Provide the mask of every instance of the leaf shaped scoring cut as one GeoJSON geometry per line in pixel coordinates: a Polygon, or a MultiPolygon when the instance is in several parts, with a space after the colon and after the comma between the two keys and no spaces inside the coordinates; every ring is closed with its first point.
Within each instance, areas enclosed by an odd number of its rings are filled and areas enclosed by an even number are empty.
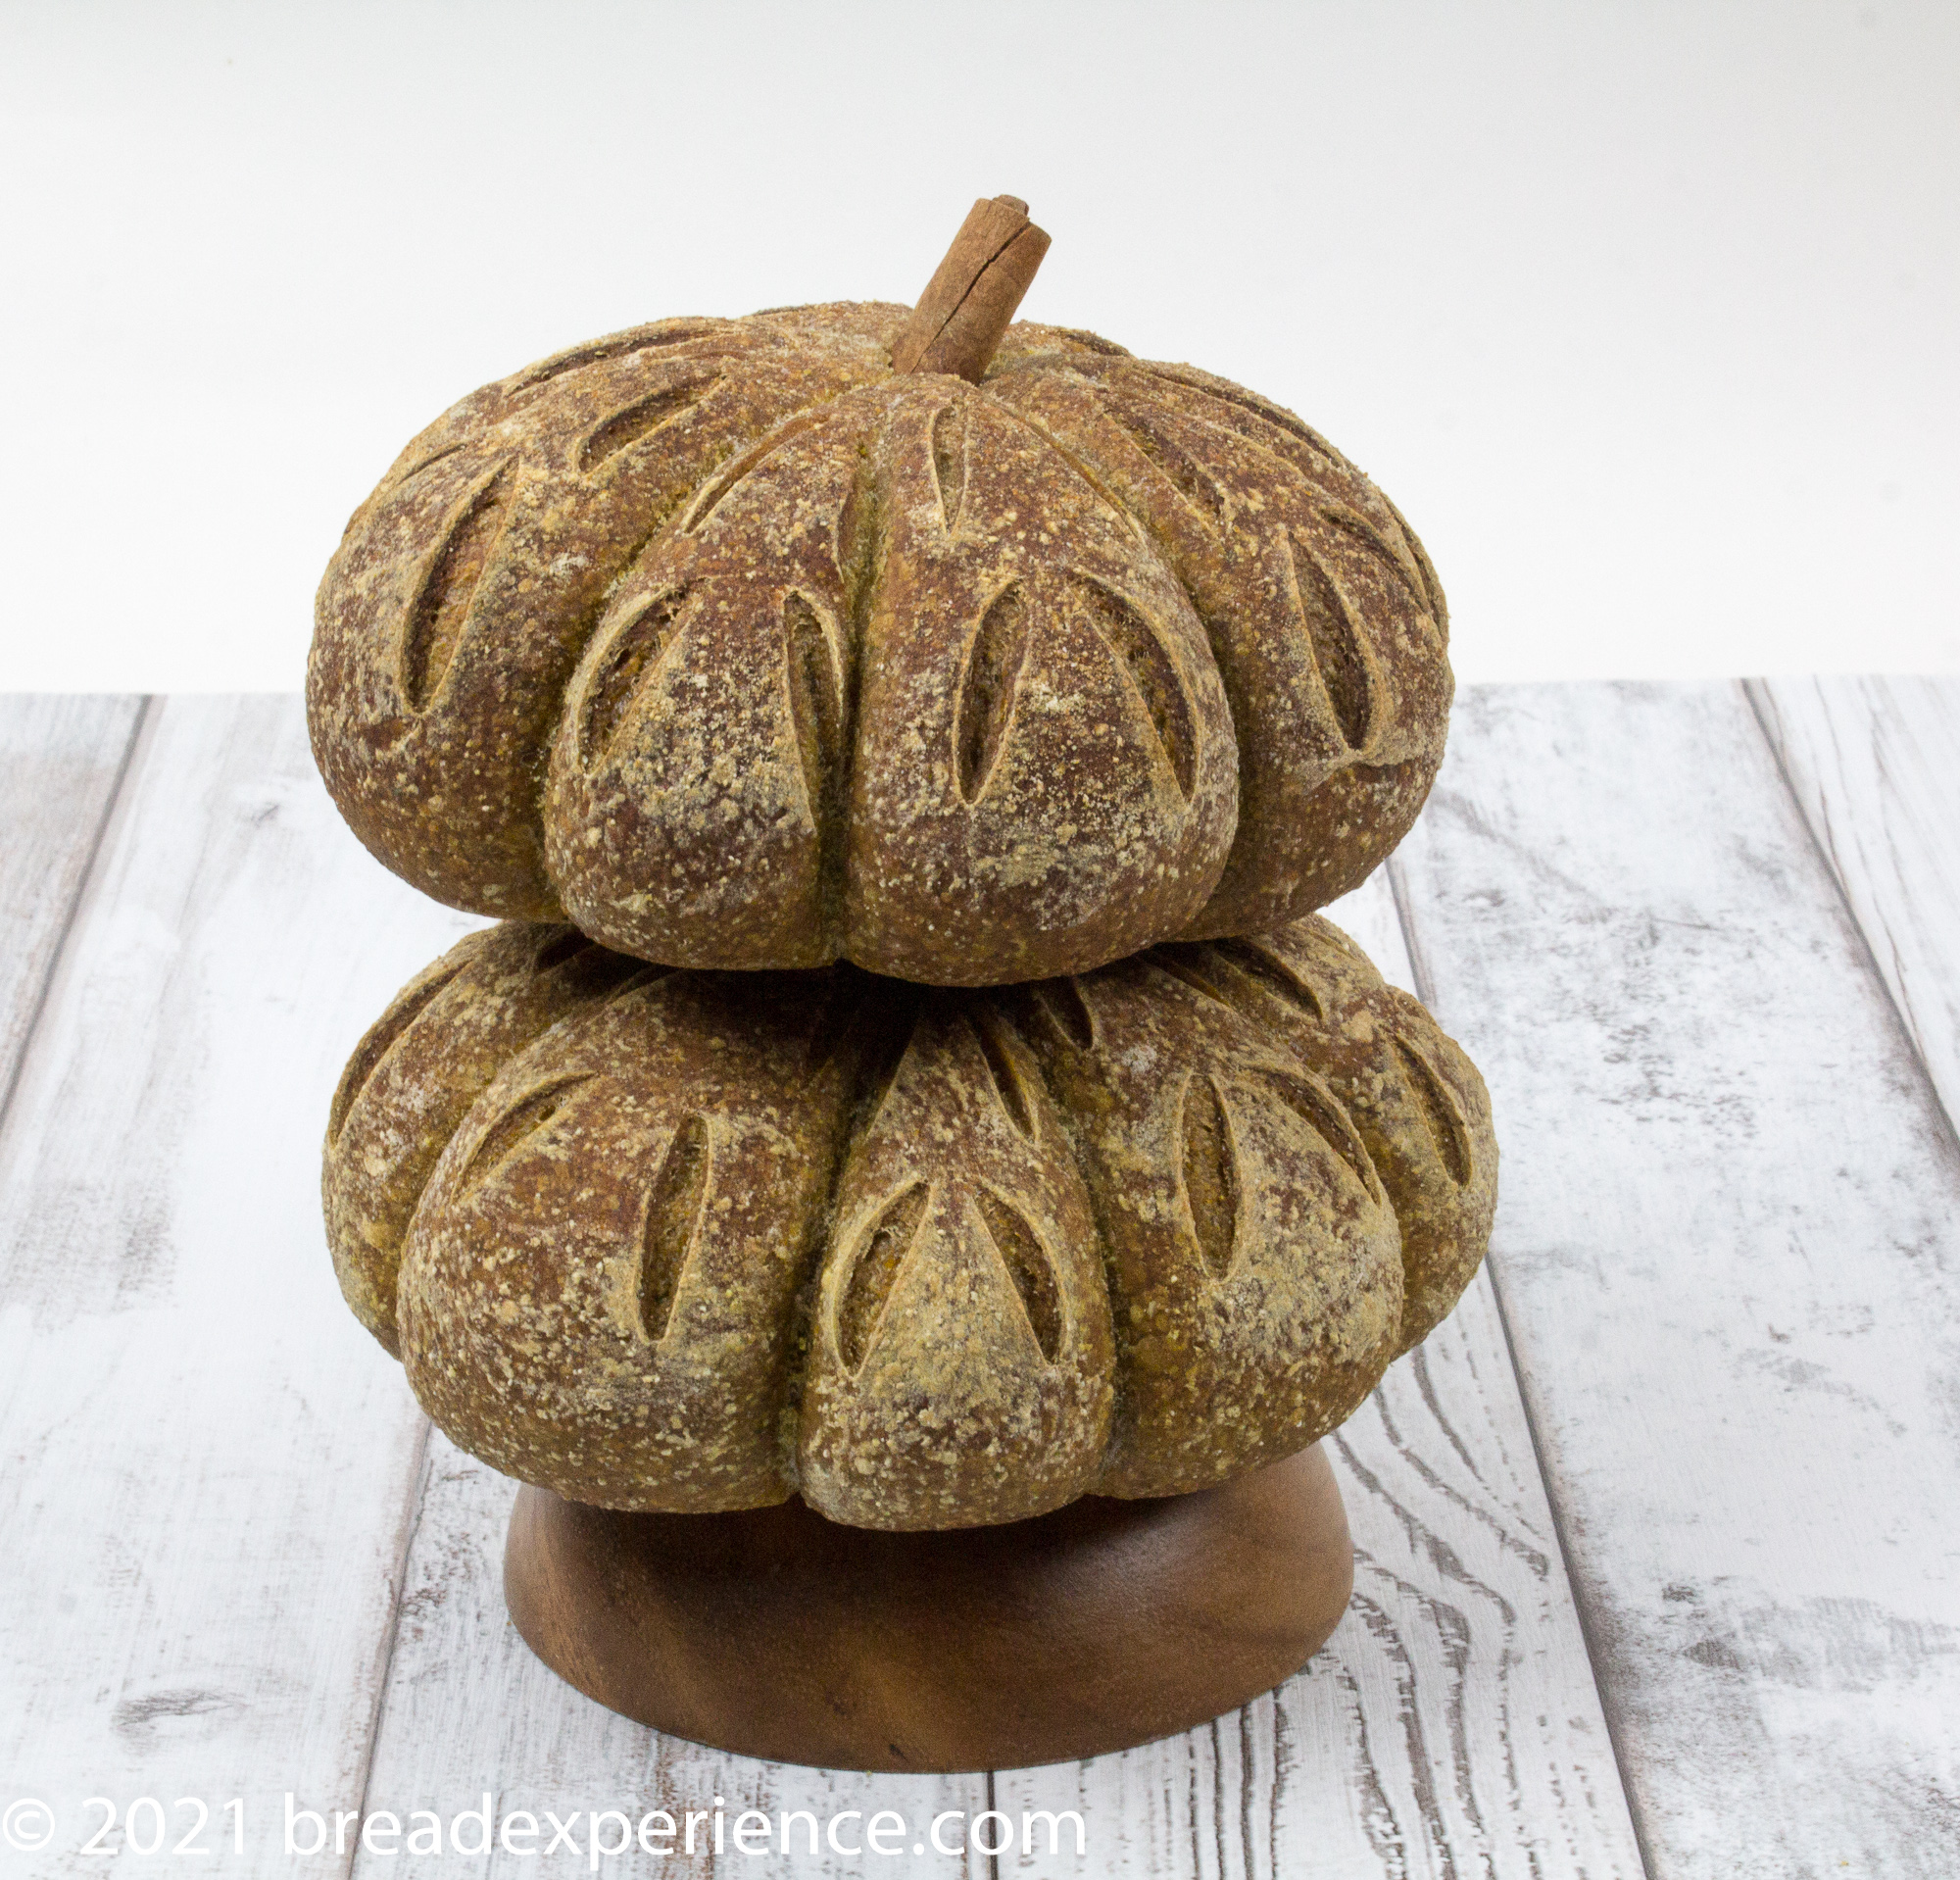
{"type": "Polygon", "coordinates": [[[995,768],[1010,718],[1030,637],[1027,607],[1018,583],[1010,583],[987,606],[973,634],[962,676],[956,721],[957,782],[961,799],[970,805],[978,800],[995,768]]]}
{"type": "Polygon", "coordinates": [[[1348,1168],[1370,1198],[1380,1199],[1382,1193],[1374,1164],[1343,1106],[1316,1082],[1305,1078],[1272,1072],[1266,1083],[1288,1110],[1316,1133],[1348,1168]]]}
{"type": "Polygon", "coordinates": [[[931,453],[945,529],[950,533],[956,530],[962,507],[967,475],[967,456],[969,445],[968,416],[963,402],[955,401],[937,411],[931,424],[931,453]]]}
{"type": "Polygon", "coordinates": [[[859,1061],[861,1080],[854,1104],[850,1136],[856,1142],[872,1128],[896,1085],[916,1030],[922,1005],[915,993],[908,995],[900,982],[884,981],[886,995],[868,999],[862,1009],[868,1023],[859,1061]]]}
{"type": "Polygon", "coordinates": [[[1188,803],[1194,789],[1197,750],[1193,713],[1180,676],[1155,628],[1133,603],[1089,577],[1076,574],[1075,583],[1087,599],[1094,627],[1118,658],[1141,702],[1175,777],[1181,795],[1188,803]]]}
{"type": "Polygon", "coordinates": [[[602,362],[624,359],[639,353],[675,345],[715,332],[728,322],[717,320],[682,320],[662,322],[654,329],[618,335],[585,345],[545,361],[517,379],[511,387],[512,395],[530,392],[565,374],[602,362]]]}
{"type": "Polygon", "coordinates": [[[1365,749],[1373,733],[1376,719],[1376,691],[1372,669],[1361,644],[1352,605],[1339,580],[1301,538],[1291,538],[1296,592],[1316,668],[1342,738],[1350,751],[1365,749]]]}
{"type": "Polygon", "coordinates": [[[1035,1233],[1018,1212],[992,1191],[983,1187],[976,1191],[976,1207],[1012,1281],[1044,1360],[1053,1364],[1062,1340],[1064,1317],[1052,1263],[1035,1233]]]}
{"type": "Polygon", "coordinates": [[[1094,1017],[1076,978],[1069,976],[1035,983],[1028,989],[1033,1002],[1060,1038],[1083,1051],[1093,1050],[1096,1040],[1094,1017]]]}
{"type": "Polygon", "coordinates": [[[1216,960],[1202,944],[1179,943],[1161,943],[1148,954],[1150,965],[1203,997],[1233,1012],[1239,1009],[1220,982],[1215,970],[1216,960]]]}
{"type": "Polygon", "coordinates": [[[1025,1083],[1004,1038],[1005,1024],[993,1014],[977,1013],[971,1014],[968,1020],[1003,1110],[1017,1132],[1029,1140],[1036,1140],[1038,1132],[1034,1109],[1025,1083]]]}
{"type": "Polygon", "coordinates": [[[1344,532],[1386,561],[1414,599],[1427,610],[1427,601],[1419,572],[1405,549],[1398,553],[1372,522],[1351,508],[1338,504],[1325,504],[1318,512],[1322,519],[1344,532]]]}
{"type": "Polygon", "coordinates": [[[838,1308],[836,1327],[839,1353],[847,1369],[855,1376],[861,1368],[882,1317],[899,1270],[917,1234],[932,1191],[926,1182],[916,1182],[888,1203],[854,1262],[838,1308]]]}
{"type": "Polygon", "coordinates": [[[549,941],[540,949],[532,964],[532,974],[541,976],[594,949],[598,944],[575,927],[549,941]]]}
{"type": "Polygon", "coordinates": [[[874,468],[867,452],[862,452],[851,483],[840,504],[833,530],[831,555],[848,601],[847,612],[860,624],[868,602],[877,550],[878,502],[874,468]]]}
{"type": "Polygon", "coordinates": [[[720,379],[720,372],[710,372],[687,378],[643,395],[599,421],[581,441],[575,456],[579,471],[590,472],[622,449],[676,419],[701,402],[720,379]]]}
{"type": "Polygon", "coordinates": [[[328,1141],[337,1140],[360,1093],[383,1060],[430,1004],[464,970],[461,963],[406,996],[368,1032],[342,1073],[329,1109],[328,1141]]]}
{"type": "Polygon", "coordinates": [[[738,455],[717,476],[702,487],[678,524],[679,534],[697,534],[707,523],[715,509],[744,478],[805,431],[812,427],[827,415],[821,405],[793,415],[749,450],[738,455]]]}
{"type": "Polygon", "coordinates": [[[1214,1079],[1197,1072],[1186,1083],[1181,1123],[1183,1185],[1199,1252],[1214,1280],[1224,1278],[1232,1262],[1241,1196],[1237,1153],[1228,1113],[1214,1079]]]}
{"type": "Polygon", "coordinates": [[[1002,406],[999,413],[1022,426],[1061,463],[1071,475],[1082,483],[1110,518],[1141,545],[1148,545],[1151,538],[1142,521],[1090,465],[1078,455],[1037,415],[1002,406]]]}
{"type": "Polygon", "coordinates": [[[1454,1103],[1436,1071],[1412,1046],[1398,1036],[1395,1044],[1419,1111],[1446,1172],[1458,1187],[1466,1185],[1471,1178],[1473,1169],[1468,1131],[1454,1103]]]}
{"type": "Polygon", "coordinates": [[[812,823],[821,830],[841,752],[842,685],[835,648],[822,616],[802,593],[791,590],[782,606],[791,724],[799,752],[812,823]]]}
{"type": "Polygon", "coordinates": [[[1291,436],[1306,446],[1318,461],[1317,469],[1344,467],[1346,462],[1328,441],[1290,412],[1238,389],[1227,389],[1224,385],[1200,384],[1173,371],[1154,367],[1147,369],[1151,376],[1198,398],[1230,407],[1291,436]]]}
{"type": "Polygon", "coordinates": [[[411,711],[418,715],[426,710],[449,668],[481,578],[505,527],[517,486],[513,460],[507,459],[469,489],[450,517],[442,541],[431,558],[407,615],[401,653],[400,686],[411,711]]]}
{"type": "Polygon", "coordinates": [[[1316,991],[1291,963],[1250,939],[1228,938],[1210,943],[1213,951],[1231,966],[1255,982],[1264,992],[1311,1019],[1317,1025],[1326,1025],[1325,1010],[1316,991]]]}
{"type": "Polygon", "coordinates": [[[459,441],[437,450],[416,462],[393,480],[392,489],[398,491],[409,482],[436,465],[456,455],[466,447],[459,441]]]}
{"type": "Polygon", "coordinates": [[[616,1003],[644,989],[659,985],[675,977],[681,969],[662,964],[647,964],[632,971],[612,990],[607,999],[608,1004],[616,1003]]]}
{"type": "Polygon", "coordinates": [[[1223,487],[1182,446],[1138,413],[1121,411],[1111,403],[1104,408],[1117,424],[1131,436],[1147,459],[1167,478],[1208,530],[1215,534],[1229,531],[1232,521],[1232,505],[1223,487]]]}
{"type": "Polygon", "coordinates": [[[603,759],[616,736],[633,698],[657,668],[674,639],[677,620],[690,591],[684,586],[656,595],[612,636],[586,690],[580,735],[581,756],[588,766],[603,759]]]}
{"type": "Polygon", "coordinates": [[[459,1177],[458,1194],[467,1194],[482,1186],[527,1140],[553,1122],[570,1092],[589,1081],[592,1073],[578,1073],[553,1079],[527,1092],[485,1130],[459,1177]]]}
{"type": "Polygon", "coordinates": [[[637,1329],[648,1343],[659,1343],[667,1331],[683,1266],[705,1210],[710,1175],[710,1132],[705,1116],[693,1113],[676,1128],[648,1193],[639,1239],[639,1262],[637,1290],[637,1329]]]}
{"type": "Polygon", "coordinates": [[[1446,642],[1448,623],[1446,601],[1433,564],[1424,546],[1399,510],[1385,494],[1381,499],[1397,524],[1421,576],[1423,593],[1431,618],[1446,642]]]}

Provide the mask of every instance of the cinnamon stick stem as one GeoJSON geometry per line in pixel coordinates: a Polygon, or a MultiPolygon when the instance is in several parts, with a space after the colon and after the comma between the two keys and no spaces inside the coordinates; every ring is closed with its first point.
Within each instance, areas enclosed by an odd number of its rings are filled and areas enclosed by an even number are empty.
{"type": "Polygon", "coordinates": [[[1049,235],[1028,220],[1026,203],[1009,195],[976,201],[892,349],[893,366],[898,372],[945,372],[979,381],[1051,243],[1049,235]]]}

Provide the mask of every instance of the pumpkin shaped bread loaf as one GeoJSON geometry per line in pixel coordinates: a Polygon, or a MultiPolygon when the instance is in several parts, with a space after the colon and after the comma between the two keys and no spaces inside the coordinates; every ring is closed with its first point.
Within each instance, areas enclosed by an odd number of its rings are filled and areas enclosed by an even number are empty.
{"type": "Polygon", "coordinates": [[[991,332],[965,378],[943,349],[899,371],[915,315],[900,305],[846,303],[644,325],[563,353],[467,396],[413,441],[353,519],[320,585],[307,693],[314,751],[332,796],[356,833],[389,866],[441,901],[494,915],[571,920],[608,946],[648,960],[708,968],[810,968],[839,959],[921,983],[993,984],[1084,970],[1159,941],[1269,930],[1354,887],[1410,826],[1440,764],[1451,691],[1445,600],[1419,541],[1369,479],[1289,411],[1194,368],[1148,363],[1091,334],[1024,322],[991,332]]]}
{"type": "Polygon", "coordinates": [[[449,1435],[499,1468],[577,1501],[619,1509],[712,1512],[803,1499],[848,1525],[907,1530],[1016,1521],[1085,1495],[1154,1496],[1203,1488],[1302,1449],[1341,1421],[1455,1300],[1483,1256],[1494,1207],[1496,1154],[1484,1086],[1464,1055],[1334,926],[1310,916],[1258,939],[1164,946],[1085,975],[983,992],[916,988],[851,968],[725,975],[647,966],[556,924],[510,922],[470,936],[406,989],[354,1054],[333,1104],[323,1173],[328,1232],[344,1293],[449,1435]]]}

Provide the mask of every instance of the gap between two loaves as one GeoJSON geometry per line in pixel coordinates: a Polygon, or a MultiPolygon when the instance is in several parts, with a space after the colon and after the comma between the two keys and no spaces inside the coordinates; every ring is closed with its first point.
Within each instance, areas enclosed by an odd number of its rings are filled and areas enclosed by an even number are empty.
{"type": "Polygon", "coordinates": [[[1029,222],[1025,201],[1005,195],[976,201],[892,349],[895,371],[948,373],[979,381],[1051,244],[1049,234],[1029,222]]]}

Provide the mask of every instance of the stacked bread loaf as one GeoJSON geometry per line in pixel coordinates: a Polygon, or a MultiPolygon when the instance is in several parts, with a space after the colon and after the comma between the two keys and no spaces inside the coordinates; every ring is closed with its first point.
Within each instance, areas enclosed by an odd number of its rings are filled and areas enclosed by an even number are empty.
{"type": "Polygon", "coordinates": [[[509,1473],[601,1508],[707,1512],[802,1500],[848,1525],[910,1530],[1015,1521],[1088,1494],[1148,1498],[1206,1488],[1316,1442],[1450,1309],[1485,1251],[1497,1163],[1485,1089],[1468,1059],[1316,909],[1362,881],[1409,827],[1439,767],[1451,689],[1444,598],[1421,544],[1372,483],[1294,415],[1232,383],[1067,329],[1009,322],[1047,239],[1004,197],[978,205],[918,308],[853,303],[658,322],[565,352],[467,397],[414,441],[354,519],[321,585],[308,691],[314,749],[336,804],[382,862],[444,902],[500,917],[412,981],[357,1049],[334,1100],[325,1155],[326,1223],[344,1294],[449,1435],[509,1473]]]}

